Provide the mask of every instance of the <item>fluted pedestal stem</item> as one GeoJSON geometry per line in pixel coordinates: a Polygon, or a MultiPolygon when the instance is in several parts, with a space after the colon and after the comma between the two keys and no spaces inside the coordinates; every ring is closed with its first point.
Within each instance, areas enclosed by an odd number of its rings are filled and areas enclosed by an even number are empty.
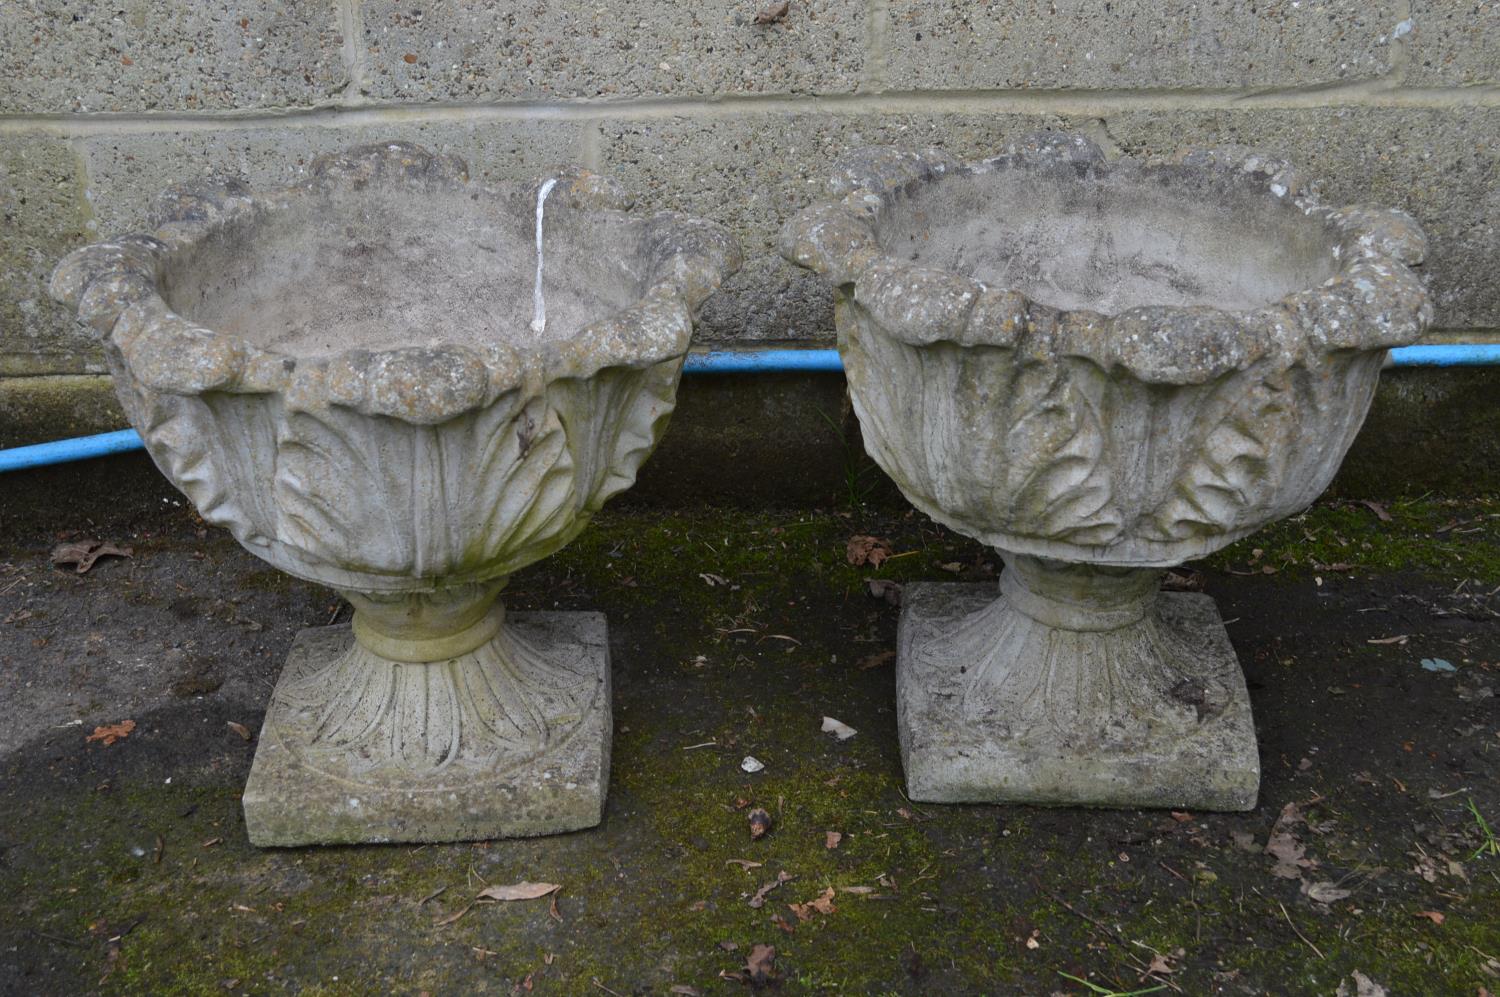
{"type": "Polygon", "coordinates": [[[942,584],[907,586],[898,641],[898,722],[911,796],[928,801],[1001,801],[1242,809],[1253,806],[1260,772],[1244,681],[1216,609],[1208,596],[1158,592],[1160,571],[1070,564],[1027,556],[1007,555],[998,598],[988,587],[942,584]]]}
{"type": "Polygon", "coordinates": [[[356,611],[351,625],[303,630],[298,636],[274,694],[244,800],[251,842],[266,846],[351,841],[455,840],[550,833],[591,826],[600,820],[608,771],[610,724],[607,642],[603,617],[595,613],[507,614],[497,598],[504,581],[417,593],[379,594],[346,593],[356,611]]]}

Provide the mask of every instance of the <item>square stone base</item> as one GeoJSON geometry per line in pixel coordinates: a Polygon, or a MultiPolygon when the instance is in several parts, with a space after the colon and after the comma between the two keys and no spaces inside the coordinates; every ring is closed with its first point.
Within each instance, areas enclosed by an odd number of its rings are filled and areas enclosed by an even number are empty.
{"type": "Polygon", "coordinates": [[[260,847],[385,842],[439,842],[543,835],[592,827],[601,822],[607,789],[612,731],[609,654],[605,616],[592,612],[508,613],[504,626],[533,651],[596,683],[581,713],[550,719],[552,736],[539,754],[501,754],[481,764],[461,760],[434,772],[409,773],[371,768],[368,757],[355,750],[342,757],[309,744],[307,714],[284,693],[297,678],[344,654],[354,642],[350,625],[304,629],[296,637],[270,704],[242,802],[250,843],[260,847]]]}
{"type": "Polygon", "coordinates": [[[897,674],[898,731],[909,796],[923,802],[1018,803],[1243,811],[1255,807],[1260,769],[1248,692],[1222,620],[1211,598],[1202,594],[1160,593],[1156,611],[1161,625],[1171,630],[1188,653],[1180,665],[1192,674],[1215,677],[1228,691],[1229,701],[1222,711],[1186,728],[1135,731],[1124,741],[1109,742],[1034,727],[1009,737],[1007,717],[1002,714],[975,720],[965,714],[954,681],[967,663],[921,652],[924,644],[940,640],[961,619],[995,601],[994,585],[918,583],[905,586],[898,635],[897,674]]]}

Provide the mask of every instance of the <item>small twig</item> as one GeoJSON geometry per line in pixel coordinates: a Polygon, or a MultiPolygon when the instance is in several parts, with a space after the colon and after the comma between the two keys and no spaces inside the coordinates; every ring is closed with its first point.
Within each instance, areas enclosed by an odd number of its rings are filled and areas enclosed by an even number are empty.
{"type": "Polygon", "coordinates": [[[1166,871],[1183,882],[1191,884],[1191,882],[1185,875],[1169,866],[1164,862],[1159,860],[1158,865],[1166,871]]]}
{"type": "Polygon", "coordinates": [[[1149,974],[1130,951],[1131,945],[1113,929],[1075,907],[1056,893],[1040,889],[1040,884],[1033,880],[1039,891],[1044,893],[1067,910],[1104,932],[1108,939],[1124,950],[1126,959],[1133,964],[1136,970],[1152,977],[1179,994],[1184,992],[1178,985],[1169,979],[1149,974]]]}
{"type": "Polygon", "coordinates": [[[688,751],[717,745],[717,741],[709,741],[683,747],[681,750],[688,751]]]}
{"type": "Polygon", "coordinates": [[[617,992],[602,984],[598,978],[594,977],[591,981],[592,985],[603,991],[616,997],[624,997],[617,992]]]}
{"type": "Polygon", "coordinates": [[[56,935],[33,928],[31,932],[41,938],[74,947],[83,948],[89,947],[85,943],[62,936],[56,935]]]}
{"type": "Polygon", "coordinates": [[[1297,927],[1292,920],[1284,905],[1278,900],[1278,904],[1288,924],[1300,940],[1305,944],[1321,959],[1327,959],[1318,947],[1307,938],[1297,927]]]}

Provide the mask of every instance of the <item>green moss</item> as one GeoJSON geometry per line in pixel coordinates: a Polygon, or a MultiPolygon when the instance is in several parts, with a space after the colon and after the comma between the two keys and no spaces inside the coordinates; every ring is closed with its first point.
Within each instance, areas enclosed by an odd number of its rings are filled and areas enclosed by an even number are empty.
{"type": "MultiPolygon", "coordinates": [[[[708,991],[758,943],[775,944],[786,993],[944,992],[1079,992],[1060,972],[1129,990],[1155,953],[1183,953],[1175,980],[1188,993],[1227,988],[1329,993],[1356,968],[1397,992],[1427,992],[1439,978],[1469,992],[1485,980],[1483,952],[1500,952],[1493,863],[1470,862],[1470,883],[1438,894],[1407,871],[1411,810],[1374,855],[1355,843],[1348,799],[1304,808],[1323,831],[1315,846],[1329,878],[1378,863],[1388,870],[1345,902],[1317,908],[1292,883],[1269,876],[1267,859],[1226,844],[1234,828],[1263,835],[1273,814],[1204,816],[1184,825],[1163,814],[914,805],[905,798],[894,730],[889,664],[859,667],[891,646],[895,611],[865,591],[870,577],[953,579],[943,565],[984,563],[990,554],[915,517],[860,520],[833,515],[706,512],[665,514],[606,512],[566,550],[515,577],[506,598],[518,608],[587,607],[606,611],[619,644],[610,809],[599,830],[532,841],[259,852],[245,842],[237,795],[245,773],[215,757],[186,762],[170,788],[129,766],[106,793],[90,778],[54,785],[44,759],[5,819],[0,885],[15,902],[0,914],[0,930],[62,936],[58,956],[78,963],[75,990],[165,994],[294,988],[312,994],[506,992],[533,973],[537,992],[644,992],[684,982],[708,991]],[[484,882],[562,882],[556,921],[545,901],[479,906],[447,926],[433,921],[462,910],[484,882]],[[847,563],[846,540],[857,532],[887,537],[897,555],[876,569],[847,563]],[[837,911],[800,920],[788,904],[810,902],[832,886],[837,911]],[[746,814],[755,805],[773,814],[773,832],[752,841],[746,814]],[[818,729],[825,711],[860,729],[843,743],[818,729]],[[753,909],[748,898],[783,871],[794,876],[753,909]],[[1413,915],[1436,903],[1449,915],[1441,927],[1413,915]],[[111,966],[107,939],[131,925],[111,966]],[[746,754],[767,765],[754,776],[739,769],[746,754]],[[840,892],[847,886],[872,887],[879,896],[840,892]],[[746,871],[729,858],[763,863],[746,871]]],[[[1497,552],[1493,501],[1451,504],[1425,500],[1391,507],[1389,524],[1362,505],[1325,505],[1228,550],[1213,565],[1238,572],[1271,563],[1283,577],[1346,561],[1364,572],[1415,570],[1449,578],[1489,571],[1497,552]]],[[[245,588],[274,587],[270,573],[236,578],[245,588]]],[[[195,737],[186,722],[169,736],[195,737]]]]}
{"type": "Polygon", "coordinates": [[[1364,573],[1414,571],[1434,575],[1500,579],[1500,499],[1481,497],[1465,500],[1414,499],[1378,505],[1390,520],[1382,520],[1375,509],[1361,502],[1321,502],[1304,513],[1272,525],[1210,557],[1207,562],[1217,569],[1244,572],[1288,570],[1303,574],[1352,570],[1364,573]]]}

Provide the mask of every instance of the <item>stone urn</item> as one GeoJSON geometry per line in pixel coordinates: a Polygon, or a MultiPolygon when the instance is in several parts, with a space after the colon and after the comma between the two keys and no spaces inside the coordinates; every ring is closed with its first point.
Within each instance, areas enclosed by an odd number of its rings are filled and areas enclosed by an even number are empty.
{"type": "Polygon", "coordinates": [[[1387,348],[1414,342],[1432,319],[1423,284],[1410,268],[1424,257],[1424,237],[1411,217],[1375,207],[1327,208],[1283,161],[1204,151],[1166,162],[1111,160],[1081,136],[1036,136],[983,163],[959,164],[939,150],[867,149],[846,157],[830,180],[831,201],[804,210],[784,230],[782,253],[835,285],[838,340],[866,447],[914,505],[934,519],[999,551],[1006,565],[998,587],[916,583],[905,590],[897,641],[898,726],[910,796],[917,800],[1249,809],[1257,798],[1259,764],[1247,690],[1221,618],[1208,595],[1158,591],[1164,569],[1205,555],[1307,506],[1328,484],[1367,413],[1387,348]]]}
{"type": "Polygon", "coordinates": [[[288,573],[338,589],[353,604],[352,624],[301,630],[274,692],[243,798],[248,834],[255,845],[477,839],[562,832],[598,824],[607,788],[611,726],[608,642],[604,616],[588,612],[506,613],[498,597],[510,574],[569,543],[607,499],[630,486],[668,421],[698,306],[740,262],[736,243],[717,225],[668,213],[637,217],[615,183],[576,168],[536,183],[489,187],[469,179],[464,161],[397,142],[317,158],[301,182],[262,194],[224,177],[168,190],[155,206],[154,231],[81,248],[58,265],[50,290],[102,338],[121,403],[157,465],[209,522],[225,527],[251,552],[288,573]]]}

